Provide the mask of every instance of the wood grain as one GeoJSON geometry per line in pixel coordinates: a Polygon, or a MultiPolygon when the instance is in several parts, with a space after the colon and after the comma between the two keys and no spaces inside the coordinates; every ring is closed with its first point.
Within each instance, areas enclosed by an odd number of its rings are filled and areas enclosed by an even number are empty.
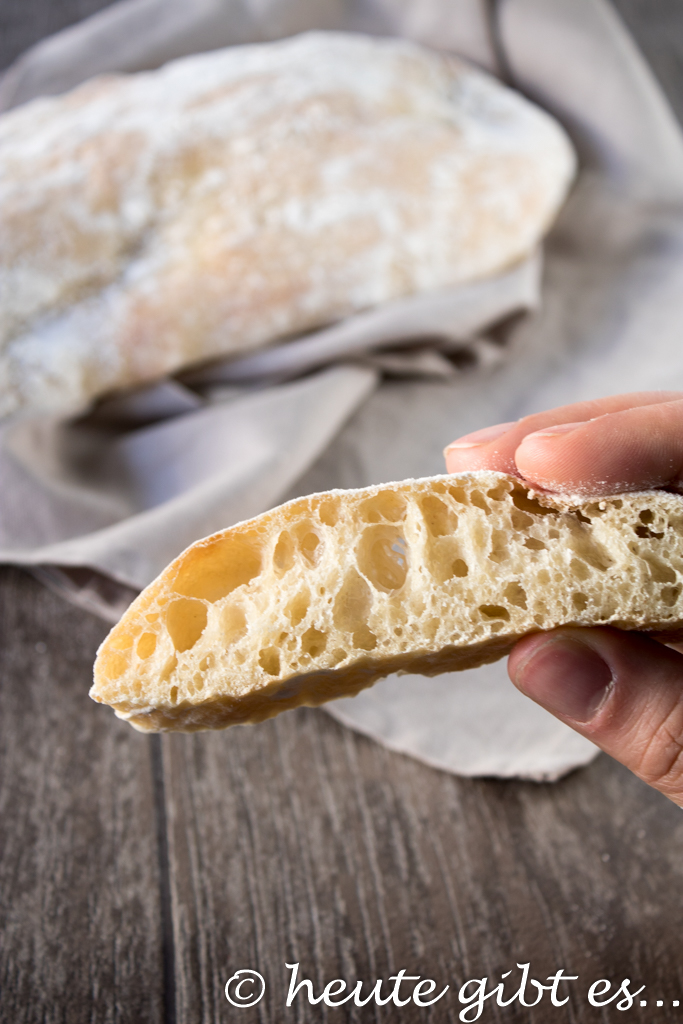
{"type": "Polygon", "coordinates": [[[163,937],[151,743],[87,699],[93,658],[107,626],[64,603],[20,570],[4,568],[0,574],[0,1020],[8,1024],[112,1022],[138,1024],[163,1020],[163,937]]]}
{"type": "MultiPolygon", "coordinates": [[[[322,712],[302,709],[255,728],[233,729],[226,733],[163,737],[179,1021],[213,1022],[229,1019],[223,986],[237,968],[258,969],[269,986],[264,1001],[252,1010],[239,1009],[240,1022],[424,1021],[426,1011],[415,1006],[360,1010],[312,1006],[300,998],[287,1010],[288,963],[300,962],[302,974],[313,980],[316,994],[333,978],[370,982],[402,968],[452,986],[451,994],[433,1007],[427,1018],[434,1022],[458,1020],[457,988],[467,979],[500,974],[530,960],[534,976],[544,978],[561,968],[580,977],[562,1014],[545,1003],[535,1011],[490,1006],[486,1021],[607,1021],[623,1019],[621,1012],[603,1013],[585,1002],[588,985],[600,978],[633,978],[669,1004],[683,992],[678,934],[683,898],[683,821],[679,810],[607,758],[555,785],[459,779],[415,763],[341,727],[322,712]]],[[[653,1011],[633,1008],[628,1019],[649,1024],[653,1011]]],[[[658,1013],[657,1020],[680,1019],[658,1013]]]]}

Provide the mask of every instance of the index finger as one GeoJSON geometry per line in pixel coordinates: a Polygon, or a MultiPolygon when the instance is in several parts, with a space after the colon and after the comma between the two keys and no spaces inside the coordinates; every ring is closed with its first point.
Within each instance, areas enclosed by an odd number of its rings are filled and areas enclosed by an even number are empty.
{"type": "Polygon", "coordinates": [[[608,490],[631,490],[679,482],[683,465],[683,392],[660,392],[626,394],[564,406],[476,432],[456,440],[445,450],[447,469],[449,473],[485,469],[520,476],[540,489],[586,493],[604,493],[608,490]],[[567,429],[554,433],[548,429],[561,426],[567,429]]]}

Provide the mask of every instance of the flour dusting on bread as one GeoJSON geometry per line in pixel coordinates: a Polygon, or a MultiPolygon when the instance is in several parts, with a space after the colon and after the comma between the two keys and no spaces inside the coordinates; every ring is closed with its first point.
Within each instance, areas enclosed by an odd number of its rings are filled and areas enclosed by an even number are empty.
{"type": "Polygon", "coordinates": [[[0,416],[19,409],[76,412],[103,392],[146,382],[193,363],[253,349],[407,295],[446,288],[499,273],[530,254],[549,227],[569,187],[576,161],[566,135],[552,118],[519,95],[461,61],[405,41],[339,33],[311,33],[273,43],[237,47],[180,59],[155,72],[95,79],[64,96],[37,100],[0,117],[0,416]]]}

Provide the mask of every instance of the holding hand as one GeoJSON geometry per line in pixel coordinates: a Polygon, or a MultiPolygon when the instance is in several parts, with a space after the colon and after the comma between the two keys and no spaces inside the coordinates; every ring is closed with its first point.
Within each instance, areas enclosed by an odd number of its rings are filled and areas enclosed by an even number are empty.
{"type": "MultiPolygon", "coordinates": [[[[509,659],[509,673],[517,688],[631,769],[635,774],[683,807],[683,655],[641,634],[620,632],[616,629],[567,627],[526,637],[517,644],[509,659]]],[[[494,470],[516,475],[537,489],[590,496],[663,487],[683,491],[683,392],[652,392],[618,396],[570,405],[478,431],[453,442],[445,451],[448,472],[494,470]]]]}

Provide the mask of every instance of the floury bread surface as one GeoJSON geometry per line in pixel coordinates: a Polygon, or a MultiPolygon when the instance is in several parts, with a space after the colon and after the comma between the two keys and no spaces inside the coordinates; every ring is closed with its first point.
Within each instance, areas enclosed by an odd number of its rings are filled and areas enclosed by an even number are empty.
{"type": "Polygon", "coordinates": [[[566,624],[605,625],[647,631],[667,639],[680,638],[683,621],[683,498],[665,492],[632,493],[577,503],[531,492],[515,479],[494,472],[437,477],[349,491],[335,491],[302,498],[192,545],[140,595],[100,648],[91,695],[143,731],[207,729],[263,720],[291,707],[352,695],[384,675],[401,670],[428,675],[480,665],[500,658],[525,634],[566,624]]]}
{"type": "Polygon", "coordinates": [[[95,395],[155,379],[189,364],[253,349],[333,322],[386,301],[494,275],[530,254],[550,225],[568,189],[576,161],[566,135],[548,114],[464,62],[404,41],[337,33],[312,33],[274,43],[236,47],[178,60],[155,72],[96,79],[64,96],[37,100],[0,117],[0,416],[18,410],[80,411],[95,395]]]}

